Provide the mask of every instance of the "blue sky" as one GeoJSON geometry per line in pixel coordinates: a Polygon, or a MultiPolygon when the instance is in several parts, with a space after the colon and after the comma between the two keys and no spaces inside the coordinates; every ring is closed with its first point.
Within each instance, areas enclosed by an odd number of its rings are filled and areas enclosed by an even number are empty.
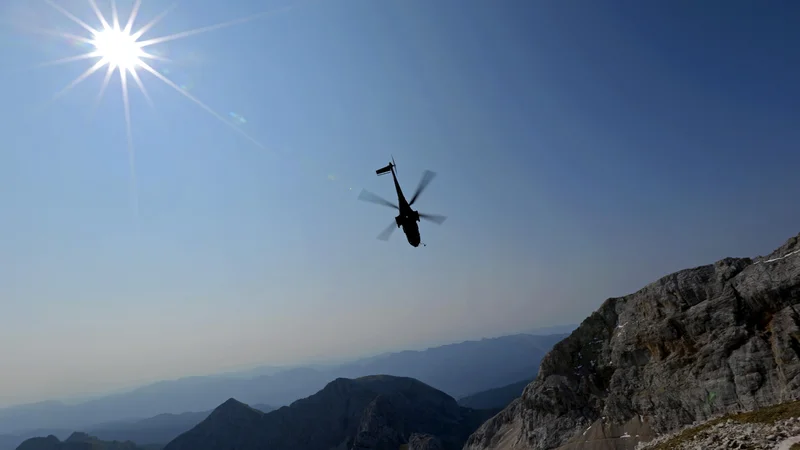
{"type": "MultiPolygon", "coordinates": [[[[85,36],[85,31],[41,0],[13,0],[0,5],[0,132],[4,138],[0,150],[0,306],[0,405],[84,393],[256,363],[286,363],[415,347],[581,321],[607,297],[628,294],[669,272],[729,257],[765,254],[799,231],[796,203],[800,106],[800,69],[794,48],[800,43],[800,8],[795,2],[692,1],[649,2],[425,1],[184,1],[143,37],[157,37],[290,5],[290,10],[242,24],[152,46],[173,62],[152,64],[220,115],[240,114],[247,122],[236,126],[264,146],[259,147],[148,73],[141,74],[154,106],[132,85],[131,110],[139,211],[134,215],[120,83],[115,76],[94,114],[90,114],[104,75],[98,72],[52,103],[51,97],[91,65],[89,60],[32,70],[33,65],[87,51],[61,38],[33,33],[23,28],[43,27],[85,36]],[[355,199],[362,187],[391,198],[391,181],[374,175],[394,154],[401,183],[411,193],[425,168],[439,173],[415,207],[450,217],[442,226],[420,223],[425,248],[411,248],[398,231],[388,243],[374,238],[394,218],[391,210],[355,199]]],[[[166,1],[144,0],[136,24],[142,25],[170,6],[166,1]]],[[[94,27],[98,25],[86,0],[66,0],[60,3],[94,27]]],[[[133,1],[118,0],[121,15],[126,18],[133,1]]]]}

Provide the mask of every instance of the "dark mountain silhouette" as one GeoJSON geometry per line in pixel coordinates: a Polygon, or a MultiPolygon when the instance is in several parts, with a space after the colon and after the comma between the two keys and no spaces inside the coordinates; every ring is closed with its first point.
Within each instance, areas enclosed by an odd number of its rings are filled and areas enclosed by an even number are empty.
{"type": "MultiPolygon", "coordinates": [[[[92,435],[107,441],[130,441],[140,444],[156,444],[165,445],[181,434],[191,429],[209,416],[212,411],[203,412],[189,412],[178,414],[161,414],[154,417],[137,421],[122,421],[100,424],[88,428],[87,431],[92,435]]],[[[268,405],[252,405],[254,409],[264,412],[269,412],[276,409],[268,405]]]]}
{"type": "Polygon", "coordinates": [[[236,398],[248,404],[287,405],[296,400],[314,394],[335,378],[355,378],[375,374],[385,374],[415,378],[457,398],[534,376],[545,353],[566,335],[537,336],[533,335],[514,335],[459,343],[424,350],[390,353],[328,368],[294,368],[267,375],[250,378],[227,376],[199,376],[155,383],[125,393],[115,394],[74,405],[50,402],[0,409],[0,433],[15,434],[33,429],[89,430],[97,423],[120,420],[133,421],[166,413],[179,414],[188,411],[209,411],[229,398],[236,398]]]}
{"type": "Polygon", "coordinates": [[[532,378],[497,388],[492,389],[473,394],[462,398],[458,400],[459,405],[475,409],[492,409],[497,408],[502,409],[509,405],[512,401],[521,396],[524,389],[533,379],[532,378]]]}
{"type": "MultiPolygon", "coordinates": [[[[86,433],[103,441],[131,441],[139,445],[153,445],[158,448],[162,447],[181,434],[191,429],[211,414],[211,410],[203,412],[190,412],[178,414],[163,414],[150,418],[141,420],[109,422],[92,426],[85,429],[86,433]]],[[[65,439],[74,434],[74,430],[33,430],[26,433],[15,435],[0,435],[0,450],[13,450],[26,440],[36,437],[53,436],[59,439],[65,439]]],[[[253,408],[266,412],[276,409],[268,405],[254,405],[253,408]]]]}
{"type": "Polygon", "coordinates": [[[163,450],[255,450],[260,449],[281,450],[328,450],[332,449],[375,450],[395,450],[408,443],[413,433],[435,436],[445,450],[459,450],[471,432],[497,411],[483,411],[460,407],[452,397],[413,378],[379,375],[352,379],[339,378],[329,383],[318,393],[266,414],[252,408],[234,399],[230,399],[218,407],[202,422],[167,445],[163,450]]]}
{"type": "Polygon", "coordinates": [[[76,432],[71,435],[63,442],[53,435],[45,437],[39,437],[28,439],[21,444],[16,450],[156,450],[158,447],[138,446],[132,442],[104,441],[98,439],[85,433],[76,432]]]}
{"type": "Polygon", "coordinates": [[[53,436],[59,439],[65,439],[70,436],[74,430],[43,429],[35,429],[27,432],[16,434],[8,434],[0,435],[0,450],[15,450],[23,442],[31,438],[53,436]]]}

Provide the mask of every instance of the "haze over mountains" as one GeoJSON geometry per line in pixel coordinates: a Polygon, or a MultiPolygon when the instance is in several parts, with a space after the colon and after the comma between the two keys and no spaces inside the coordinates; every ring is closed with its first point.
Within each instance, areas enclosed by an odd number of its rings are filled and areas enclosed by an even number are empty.
{"type": "MultiPolygon", "coordinates": [[[[80,430],[92,437],[107,442],[117,441],[122,442],[131,441],[141,446],[149,446],[153,448],[159,448],[195,426],[205,419],[212,411],[188,412],[178,414],[160,414],[154,417],[140,420],[118,421],[98,424],[80,430]]],[[[24,433],[0,435],[0,450],[14,450],[23,442],[31,438],[51,436],[61,440],[67,440],[71,437],[76,438],[75,430],[69,429],[36,429],[24,433]]],[[[252,407],[263,412],[268,412],[276,409],[268,405],[253,405],[252,407]]],[[[39,441],[39,445],[55,445],[53,439],[39,441]]]]}
{"type": "MultiPolygon", "coordinates": [[[[327,371],[415,370],[457,391],[470,385],[499,379],[496,375],[470,372],[484,365],[497,372],[516,376],[527,360],[541,359],[541,371],[505,409],[476,409],[460,406],[452,396],[419,380],[404,376],[372,375],[353,378],[337,377],[313,394],[266,413],[230,397],[190,429],[171,440],[163,450],[294,450],[395,450],[531,450],[627,450],[658,435],[724,413],[751,410],[800,398],[800,349],[796,344],[800,326],[800,235],[796,235],[766,257],[730,258],[667,275],[632,294],[608,299],[569,336],[517,335],[438,347],[421,352],[401,352],[366,359],[327,371]],[[558,340],[542,359],[542,346],[558,340]],[[488,359],[476,362],[475,355],[488,359]]],[[[464,398],[462,402],[498,401],[520,389],[524,381],[507,384],[464,398]]],[[[26,441],[19,449],[40,450],[32,444],[54,445],[46,450],[63,450],[53,437],[26,441]]],[[[289,374],[325,373],[309,369],[290,369],[289,374]]],[[[159,391],[161,384],[138,390],[146,392],[159,391]]]]}
{"type": "MultiPolygon", "coordinates": [[[[459,405],[453,397],[418,380],[406,377],[379,375],[332,379],[320,391],[266,414],[234,398],[227,399],[197,424],[168,443],[163,450],[254,450],[266,448],[273,450],[393,450],[404,448],[411,450],[628,450],[656,436],[717,414],[749,410],[800,398],[800,352],[796,344],[800,321],[800,234],[764,258],[725,258],[716,263],[672,273],[627,296],[608,299],[569,336],[558,342],[541,361],[541,370],[532,382],[521,381],[462,398],[462,403],[490,403],[512,395],[518,396],[503,409],[476,409],[459,405]]],[[[466,349],[485,348],[488,341],[536,349],[531,336],[517,335],[499,339],[445,346],[427,351],[439,356],[468,355],[466,349]]],[[[388,360],[403,365],[412,351],[361,360],[355,367],[370,368],[388,360]]],[[[441,361],[459,376],[467,375],[463,358],[441,361]]]]}
{"type": "Polygon", "coordinates": [[[94,431],[97,424],[123,420],[130,422],[166,414],[197,413],[211,410],[230,397],[251,405],[263,404],[279,407],[316,393],[335,378],[357,378],[368,375],[383,374],[415,378],[457,398],[532,377],[538,369],[539,362],[546,352],[566,335],[512,335],[503,337],[471,341],[431,348],[423,351],[407,351],[380,355],[337,366],[317,368],[294,368],[248,378],[234,375],[192,377],[155,383],[125,393],[112,395],[75,405],[67,405],[57,402],[45,402],[8,408],[0,410],[0,434],[14,434],[35,429],[70,431],[94,431]]]}
{"type": "Polygon", "coordinates": [[[459,405],[475,409],[493,409],[497,408],[501,409],[505,407],[521,395],[524,389],[534,379],[531,378],[504,386],[484,391],[458,399],[459,405]]]}

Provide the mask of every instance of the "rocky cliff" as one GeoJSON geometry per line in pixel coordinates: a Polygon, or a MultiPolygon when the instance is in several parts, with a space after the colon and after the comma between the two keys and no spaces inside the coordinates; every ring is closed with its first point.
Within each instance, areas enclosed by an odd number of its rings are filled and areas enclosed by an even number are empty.
{"type": "Polygon", "coordinates": [[[481,411],[460,407],[452,397],[412,378],[385,376],[372,376],[355,379],[337,378],[316,394],[266,414],[231,399],[215,409],[207,419],[169,443],[164,450],[254,450],[268,448],[272,450],[396,450],[407,444],[414,433],[426,434],[437,438],[426,445],[440,444],[443,450],[457,450],[462,448],[468,436],[497,411],[481,411]]]}
{"type": "Polygon", "coordinates": [[[796,235],[767,257],[724,259],[713,264],[673,273],[628,296],[608,299],[568,337],[556,345],[542,361],[537,378],[525,388],[521,397],[483,425],[469,438],[464,450],[555,449],[630,449],[641,441],[720,414],[750,410],[800,397],[800,254],[800,239],[796,235]]]}

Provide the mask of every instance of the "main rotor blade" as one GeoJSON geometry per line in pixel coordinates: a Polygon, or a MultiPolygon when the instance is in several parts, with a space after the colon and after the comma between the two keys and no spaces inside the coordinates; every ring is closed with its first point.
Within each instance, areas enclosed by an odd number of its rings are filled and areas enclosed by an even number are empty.
{"type": "Polygon", "coordinates": [[[374,203],[394,208],[399,210],[399,208],[396,204],[392,203],[385,199],[379,196],[364,189],[363,188],[358,198],[360,200],[374,203]]]}
{"type": "Polygon", "coordinates": [[[389,241],[388,240],[394,231],[397,227],[396,223],[394,222],[393,222],[377,236],[377,239],[385,241],[389,241]]]}
{"type": "Polygon", "coordinates": [[[413,205],[418,197],[432,180],[436,175],[436,173],[428,170],[425,170],[417,188],[408,205],[413,205]]]}
{"type": "Polygon", "coordinates": [[[445,216],[433,214],[429,214],[419,213],[419,217],[437,224],[441,224],[448,218],[445,216]]]}

